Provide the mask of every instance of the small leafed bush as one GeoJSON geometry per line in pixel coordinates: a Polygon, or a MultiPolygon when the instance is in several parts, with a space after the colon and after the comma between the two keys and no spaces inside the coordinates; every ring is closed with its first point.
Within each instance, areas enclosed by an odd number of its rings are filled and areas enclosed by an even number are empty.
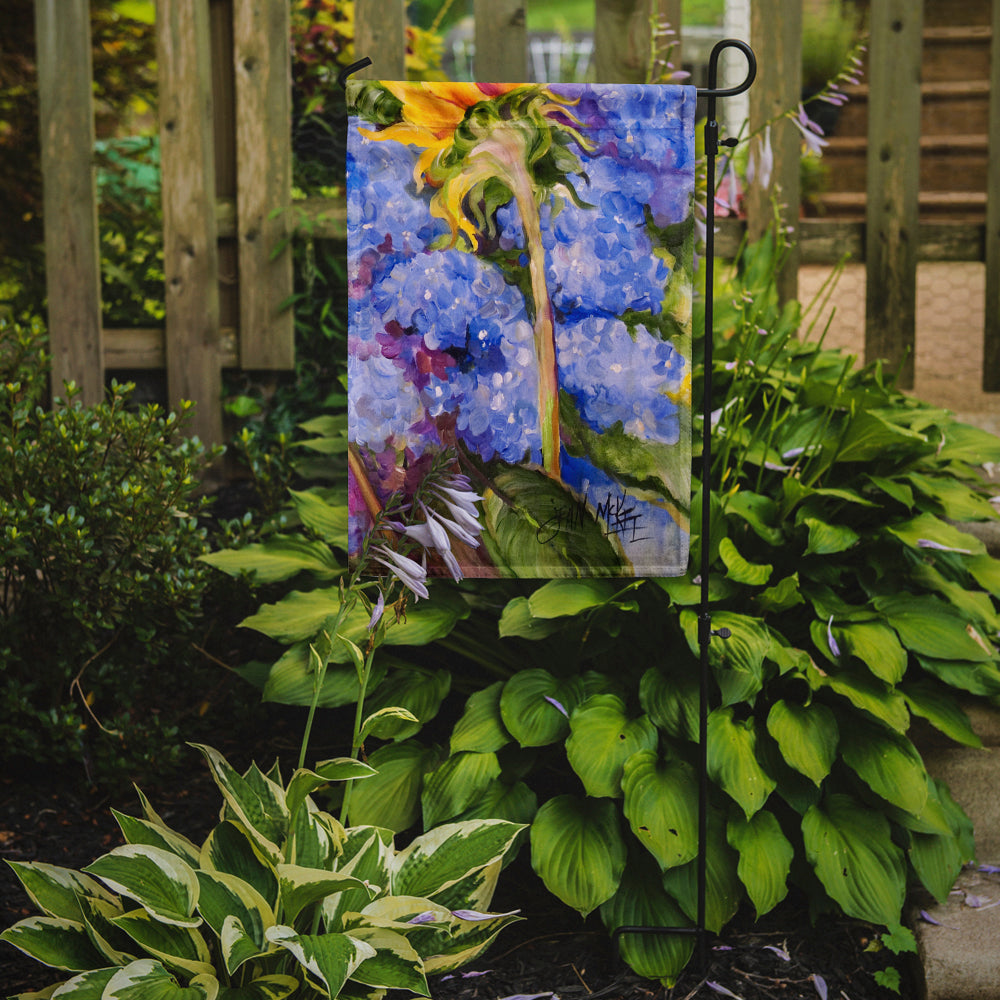
{"type": "Polygon", "coordinates": [[[347,828],[316,806],[309,795],[332,781],[369,779],[374,770],[353,758],[339,758],[297,770],[285,786],[276,766],[265,774],[254,764],[241,776],[216,750],[201,746],[225,803],[219,822],[200,846],[167,826],[141,794],[143,819],[115,813],[127,841],[80,872],[47,864],[13,861],[12,868],[43,915],[27,918],[4,931],[0,938],[54,969],[72,974],[58,989],[58,996],[112,1000],[147,997],[193,1000],[278,1000],[310,996],[376,998],[394,988],[429,997],[426,974],[450,971],[476,958],[517,915],[487,913],[502,862],[523,827],[496,819],[446,825],[396,850],[390,831],[369,826],[347,828]]]}
{"type": "MultiPolygon", "coordinates": [[[[85,758],[96,768],[124,764],[160,726],[148,694],[164,685],[166,669],[179,678],[207,578],[197,558],[207,547],[197,516],[203,505],[193,497],[206,457],[205,447],[185,434],[186,412],[165,414],[157,406],[130,408],[130,386],[113,385],[104,403],[84,407],[72,385],[52,409],[43,409],[47,363],[40,324],[0,324],[0,602],[0,737],[7,755],[52,764],[85,758]],[[117,738],[89,739],[99,724],[117,738]]],[[[168,725],[156,740],[158,752],[175,753],[176,735],[168,725]]]]}

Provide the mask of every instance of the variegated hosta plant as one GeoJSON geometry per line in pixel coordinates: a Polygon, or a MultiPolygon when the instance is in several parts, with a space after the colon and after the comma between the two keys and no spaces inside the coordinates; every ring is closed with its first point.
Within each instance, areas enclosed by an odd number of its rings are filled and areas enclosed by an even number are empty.
{"type": "Polygon", "coordinates": [[[467,821],[441,826],[397,851],[391,831],[366,825],[348,829],[315,805],[310,794],[331,781],[363,779],[375,772],[352,757],[335,759],[295,772],[286,787],[275,767],[265,774],[254,764],[241,776],[217,751],[201,745],[225,802],[219,822],[200,846],[167,826],[140,792],[144,819],[115,813],[127,842],[80,871],[34,862],[10,863],[42,915],[28,918],[5,930],[0,937],[43,963],[72,976],[30,997],[82,1000],[280,1000],[287,997],[380,998],[391,988],[429,996],[426,975],[454,969],[480,954],[517,913],[487,913],[502,862],[523,827],[500,820],[467,821]]]}

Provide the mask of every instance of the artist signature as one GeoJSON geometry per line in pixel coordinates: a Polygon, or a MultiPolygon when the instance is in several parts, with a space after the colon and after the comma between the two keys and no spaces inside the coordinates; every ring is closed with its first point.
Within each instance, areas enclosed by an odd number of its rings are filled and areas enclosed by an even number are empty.
{"type": "MultiPolygon", "coordinates": [[[[625,492],[616,494],[609,490],[605,501],[597,504],[596,517],[606,537],[617,536],[624,542],[633,543],[645,540],[651,536],[643,534],[643,519],[635,500],[625,492]]],[[[581,528],[591,516],[583,500],[562,506],[554,506],[552,515],[537,527],[536,538],[540,544],[549,544],[563,531],[570,531],[581,528]]]]}

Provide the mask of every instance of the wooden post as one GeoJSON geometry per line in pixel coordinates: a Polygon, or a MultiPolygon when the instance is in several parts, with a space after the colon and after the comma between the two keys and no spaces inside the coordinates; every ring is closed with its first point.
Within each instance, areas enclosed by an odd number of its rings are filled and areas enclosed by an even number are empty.
{"type": "Polygon", "coordinates": [[[986,236],[985,245],[986,271],[986,297],[983,366],[983,390],[987,392],[1000,392],[1000,0],[992,0],[992,24],[988,159],[986,236]]]}
{"type": "Polygon", "coordinates": [[[295,365],[293,312],[284,304],[293,292],[290,209],[291,201],[291,97],[289,4],[266,0],[242,0],[234,5],[234,57],[236,90],[237,206],[240,286],[239,346],[242,369],[292,369],[295,365]]]}
{"type": "MultiPolygon", "coordinates": [[[[680,38],[680,3],[676,0],[595,0],[594,56],[596,81],[602,83],[643,83],[647,81],[654,47],[661,48],[654,37],[654,27],[658,22],[668,21],[680,38]]],[[[673,57],[675,68],[679,69],[679,45],[673,57]]]]}
{"type": "Polygon", "coordinates": [[[76,381],[83,404],[98,404],[104,393],[101,330],[100,266],[94,159],[93,88],[89,0],[35,0],[36,42],[40,113],[41,160],[44,191],[44,226],[50,348],[52,356],[51,384],[53,396],[63,396],[63,381],[76,381]]]}
{"type": "Polygon", "coordinates": [[[166,318],[166,348],[168,395],[171,404],[185,398],[197,404],[191,430],[208,444],[222,441],[218,261],[209,24],[207,0],[159,0],[157,7],[157,51],[159,86],[166,318]]]}
{"type": "Polygon", "coordinates": [[[355,58],[359,59],[367,55],[374,63],[354,76],[359,79],[392,80],[406,80],[405,55],[405,29],[406,23],[405,0],[355,0],[355,58]]]}
{"type": "Polygon", "coordinates": [[[524,0],[474,0],[475,43],[474,76],[478,82],[521,82],[527,80],[527,44],[524,0]]]}
{"type": "Polygon", "coordinates": [[[907,0],[872,0],[870,14],[868,155],[867,160],[866,313],[865,360],[885,359],[893,372],[900,369],[900,388],[913,387],[916,310],[916,267],[917,263],[923,1],[907,0]]]}
{"type": "MultiPolygon", "coordinates": [[[[749,92],[750,132],[754,132],[773,119],[798,106],[801,99],[801,62],[802,6],[785,0],[757,0],[751,7],[751,41],[755,49],[758,68],[756,80],[749,92]]],[[[779,203],[780,225],[788,230],[793,244],[777,279],[778,297],[783,301],[796,298],[798,293],[800,188],[801,133],[788,118],[778,118],[771,127],[771,139],[774,158],[774,169],[767,189],[755,182],[747,193],[748,236],[752,240],[759,239],[766,232],[774,217],[773,202],[779,203]]]]}

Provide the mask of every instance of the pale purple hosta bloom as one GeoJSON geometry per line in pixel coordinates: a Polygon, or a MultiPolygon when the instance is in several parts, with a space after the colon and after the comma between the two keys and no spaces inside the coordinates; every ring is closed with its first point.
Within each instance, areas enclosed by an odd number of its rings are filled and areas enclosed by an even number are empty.
{"type": "Polygon", "coordinates": [[[395,552],[381,545],[372,547],[371,552],[374,560],[387,568],[409,589],[418,597],[429,598],[429,593],[425,584],[426,580],[426,569],[418,563],[408,557],[395,552]]]}
{"type": "Polygon", "coordinates": [[[971,550],[962,548],[953,547],[928,539],[919,538],[916,543],[918,547],[969,555],[973,554],[971,550]]]}
{"type": "Polygon", "coordinates": [[[833,635],[832,628],[833,617],[832,613],[828,620],[827,635],[828,643],[831,653],[836,657],[841,657],[841,650],[833,635]]]}
{"type": "Polygon", "coordinates": [[[705,985],[709,987],[713,991],[724,996],[732,998],[735,1000],[743,1000],[740,996],[719,983],[712,981],[706,981],[705,985]]]}
{"type": "Polygon", "coordinates": [[[817,993],[822,1000],[827,1000],[828,996],[828,988],[824,978],[817,974],[813,974],[811,978],[817,993]]]}
{"type": "Polygon", "coordinates": [[[436,914],[432,911],[424,911],[407,921],[408,924],[413,924],[418,925],[433,922],[437,919],[436,914]]]}
{"type": "Polygon", "coordinates": [[[380,589],[378,595],[378,599],[371,615],[367,628],[369,632],[373,631],[381,619],[384,612],[385,603],[383,594],[380,589]]]}
{"type": "Polygon", "coordinates": [[[801,134],[808,151],[818,156],[822,156],[822,149],[829,143],[822,137],[824,134],[822,128],[808,116],[801,102],[797,114],[790,114],[791,120],[801,134]]]}
{"type": "Polygon", "coordinates": [[[751,144],[747,167],[747,177],[748,183],[753,184],[756,180],[764,190],[769,188],[774,165],[774,158],[771,140],[771,126],[767,125],[762,136],[756,136],[756,142],[751,144]]]}
{"type": "Polygon", "coordinates": [[[463,576],[461,569],[451,550],[449,537],[443,526],[435,520],[424,508],[428,518],[425,522],[408,525],[396,525],[395,527],[408,537],[417,542],[426,550],[435,552],[440,556],[448,571],[455,580],[461,580],[463,576]]]}
{"type": "Polygon", "coordinates": [[[543,699],[552,705],[562,714],[569,719],[569,714],[563,705],[556,699],[546,695],[543,699]]]}
{"type": "Polygon", "coordinates": [[[520,913],[520,909],[503,913],[489,913],[465,909],[451,910],[452,915],[462,920],[474,922],[491,920],[498,917],[514,916],[520,913]]]}
{"type": "Polygon", "coordinates": [[[768,950],[772,952],[784,961],[789,963],[790,959],[790,955],[786,948],[772,945],[765,945],[763,950],[768,950]]]}

